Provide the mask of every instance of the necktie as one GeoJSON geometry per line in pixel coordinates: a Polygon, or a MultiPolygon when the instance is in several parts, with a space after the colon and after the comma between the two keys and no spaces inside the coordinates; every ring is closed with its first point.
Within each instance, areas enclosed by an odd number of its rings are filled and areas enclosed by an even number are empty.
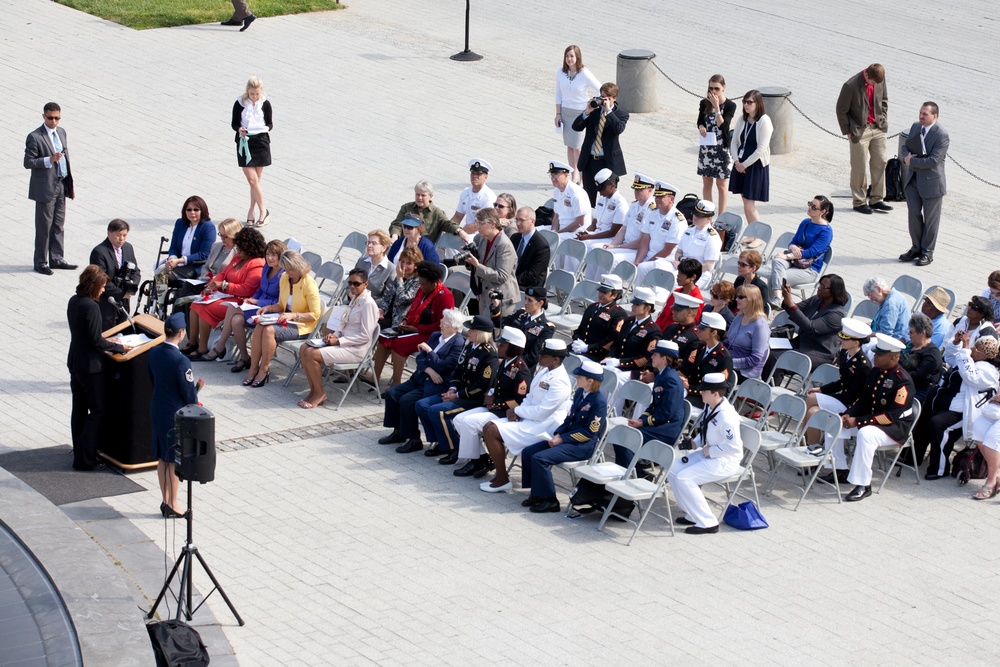
{"type": "Polygon", "coordinates": [[[115,252],[117,267],[120,268],[122,267],[123,261],[122,249],[118,247],[115,247],[115,252]]]}
{"type": "Polygon", "coordinates": [[[522,236],[517,252],[518,258],[519,260],[523,253],[527,243],[527,238],[522,236]]]}
{"type": "Polygon", "coordinates": [[[606,116],[602,111],[599,121],[596,133],[592,152],[595,157],[603,156],[602,136],[606,121],[606,116]]]}
{"type": "Polygon", "coordinates": [[[926,127],[923,127],[921,130],[921,136],[924,137],[926,136],[926,127]]]}
{"type": "MultiPolygon", "coordinates": [[[[51,136],[54,149],[58,153],[63,152],[63,147],[57,132],[53,129],[51,136]]],[[[66,159],[64,155],[57,164],[60,178],[64,178],[67,176],[66,163],[66,159]]]]}

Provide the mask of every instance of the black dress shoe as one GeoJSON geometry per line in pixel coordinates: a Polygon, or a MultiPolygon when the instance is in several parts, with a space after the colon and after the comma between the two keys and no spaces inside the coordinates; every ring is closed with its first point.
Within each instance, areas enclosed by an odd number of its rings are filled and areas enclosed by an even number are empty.
{"type": "Polygon", "coordinates": [[[854,207],[854,211],[859,213],[866,214],[872,214],[873,212],[872,208],[866,204],[854,207]]]}
{"type": "Polygon", "coordinates": [[[444,455],[449,453],[451,451],[448,449],[440,448],[437,443],[430,447],[424,452],[425,456],[432,457],[444,455]]]}
{"type": "Polygon", "coordinates": [[[240,32],[247,30],[251,23],[256,20],[256,16],[252,14],[243,20],[243,26],[244,27],[240,28],[240,32]]]}
{"type": "Polygon", "coordinates": [[[933,261],[933,255],[929,252],[925,252],[916,260],[915,265],[921,267],[930,265],[933,261]]]}
{"type": "Polygon", "coordinates": [[[79,267],[77,265],[68,263],[64,261],[60,261],[58,262],[54,262],[50,264],[50,267],[54,269],[65,270],[75,270],[79,267]]]}
{"type": "Polygon", "coordinates": [[[102,471],[107,469],[107,465],[100,462],[92,466],[78,466],[74,464],[73,467],[74,470],[82,472],[97,472],[102,471]]]}
{"type": "Polygon", "coordinates": [[[888,205],[883,202],[879,202],[870,204],[870,208],[875,211],[883,212],[887,212],[893,210],[893,207],[888,205]]]}
{"type": "Polygon", "coordinates": [[[906,252],[898,256],[899,261],[904,262],[912,261],[917,259],[921,256],[921,252],[919,250],[911,249],[906,252]]]}
{"type": "Polygon", "coordinates": [[[845,498],[846,501],[851,502],[859,501],[872,495],[871,486],[865,486],[857,485],[845,498]]]}
{"type": "Polygon", "coordinates": [[[695,526],[696,522],[690,520],[683,516],[681,516],[674,519],[674,523],[678,525],[689,526],[695,526]]]}
{"type": "Polygon", "coordinates": [[[472,474],[475,479],[479,479],[489,474],[495,470],[495,466],[487,454],[486,461],[480,463],[480,467],[472,474]]]}
{"type": "Polygon", "coordinates": [[[396,453],[410,453],[419,451],[423,449],[423,443],[418,439],[412,439],[396,448],[396,453]]]}
{"type": "Polygon", "coordinates": [[[934,473],[927,473],[924,477],[925,480],[930,481],[935,481],[940,479],[945,476],[940,474],[934,473]]]}
{"type": "Polygon", "coordinates": [[[554,498],[546,498],[529,508],[532,513],[548,513],[559,512],[561,509],[559,501],[554,498]]]}
{"type": "Polygon", "coordinates": [[[529,495],[526,499],[522,501],[521,505],[524,507],[531,507],[536,505],[544,501],[544,498],[535,496],[529,495]]]}
{"type": "Polygon", "coordinates": [[[717,524],[710,527],[701,527],[694,525],[690,526],[685,529],[685,533],[690,534],[696,535],[703,534],[713,534],[719,532],[719,525],[717,524]]]}
{"type": "Polygon", "coordinates": [[[438,460],[439,465],[454,465],[458,460],[458,454],[457,450],[453,450],[443,457],[438,460]]]}
{"type": "Polygon", "coordinates": [[[463,466],[453,471],[453,475],[459,477],[465,477],[472,476],[478,468],[479,462],[478,460],[470,460],[463,466]]]}
{"type": "MultiPolygon", "coordinates": [[[[837,480],[840,484],[844,484],[848,483],[847,478],[849,474],[849,470],[840,469],[836,470],[837,480]]],[[[834,473],[832,472],[819,476],[819,479],[829,484],[834,484],[834,473]]]]}
{"type": "Polygon", "coordinates": [[[44,275],[48,275],[50,276],[54,273],[50,267],[46,265],[42,265],[34,268],[34,272],[44,275]]]}
{"type": "Polygon", "coordinates": [[[221,22],[221,25],[226,26],[237,26],[242,25],[243,21],[239,19],[230,18],[229,20],[221,22]]]}
{"type": "Polygon", "coordinates": [[[387,445],[401,443],[406,441],[402,438],[397,430],[393,430],[390,434],[384,436],[376,441],[381,445],[387,445]]]}

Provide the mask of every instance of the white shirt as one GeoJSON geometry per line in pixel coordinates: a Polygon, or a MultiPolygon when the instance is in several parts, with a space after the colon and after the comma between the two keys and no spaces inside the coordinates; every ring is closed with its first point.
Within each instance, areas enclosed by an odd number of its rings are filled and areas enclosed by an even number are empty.
{"type": "Polygon", "coordinates": [[[552,197],[554,201],[554,212],[558,217],[560,229],[572,223],[574,219],[582,215],[584,216],[583,227],[588,227],[592,220],[592,210],[587,193],[581,186],[569,180],[564,191],[553,187],[552,197]]]}
{"type": "MultiPolygon", "coordinates": [[[[694,440],[699,445],[709,444],[709,457],[713,459],[730,459],[734,458],[738,461],[743,456],[743,446],[740,431],[740,419],[734,407],[725,399],[718,405],[718,411],[712,418],[707,427],[705,441],[702,441],[700,432],[696,433],[694,440]]],[[[713,409],[706,405],[703,414],[711,413],[713,409]]]]}
{"type": "Polygon", "coordinates": [[[476,219],[476,215],[479,210],[483,208],[490,208],[496,200],[496,196],[490,188],[484,184],[478,193],[473,192],[471,185],[466,187],[460,195],[458,204],[456,207],[456,212],[465,215],[464,220],[461,224],[462,226],[474,223],[476,219]]]}
{"type": "Polygon", "coordinates": [[[684,233],[678,245],[677,251],[679,256],[696,259],[703,264],[708,261],[717,261],[721,255],[722,239],[712,226],[708,225],[705,229],[700,230],[695,227],[688,227],[684,233]]]}
{"type": "Polygon", "coordinates": [[[186,231],[182,240],[181,256],[185,258],[190,256],[193,238],[197,225],[193,225],[188,224],[186,231]]]}
{"type": "Polygon", "coordinates": [[[438,343],[433,350],[435,353],[457,334],[453,334],[447,337],[441,337],[438,343]]]}
{"type": "Polygon", "coordinates": [[[645,221],[655,209],[655,205],[652,200],[648,200],[645,204],[635,201],[629,207],[624,219],[625,231],[622,244],[626,244],[638,240],[641,233],[644,229],[645,221]]]}
{"type": "MultiPolygon", "coordinates": [[[[555,101],[556,105],[564,106],[570,109],[583,111],[586,107],[587,101],[598,94],[601,84],[585,66],[570,80],[569,75],[563,72],[561,68],[557,71],[555,101]]],[[[571,124],[575,119],[563,118],[563,124],[571,124]]]]}
{"type": "Polygon", "coordinates": [[[390,264],[388,257],[384,255],[380,262],[376,264],[372,264],[371,257],[366,255],[363,261],[369,264],[368,271],[369,278],[373,274],[377,267],[381,266],[387,269],[389,268],[390,264]]]}
{"type": "Polygon", "coordinates": [[[624,223],[628,208],[623,196],[617,191],[609,197],[598,195],[595,206],[593,210],[593,217],[596,222],[596,228],[595,233],[598,233],[610,231],[614,225],[620,225],[624,223]]]}
{"type": "Polygon", "coordinates": [[[686,222],[676,208],[672,208],[666,215],[661,214],[657,208],[647,216],[643,231],[650,236],[649,248],[646,260],[650,260],[668,244],[678,244],[687,228],[686,222]]]}
{"type": "Polygon", "coordinates": [[[527,395],[522,403],[514,408],[514,412],[520,419],[541,422],[550,422],[554,428],[563,422],[570,409],[573,391],[573,387],[564,366],[560,365],[554,370],[540,369],[533,379],[527,395]]]}
{"type": "Polygon", "coordinates": [[[243,108],[241,115],[241,125],[247,129],[248,135],[253,135],[268,132],[269,128],[264,121],[263,104],[266,98],[262,95],[260,99],[255,103],[248,99],[244,102],[241,97],[236,100],[243,108]]]}

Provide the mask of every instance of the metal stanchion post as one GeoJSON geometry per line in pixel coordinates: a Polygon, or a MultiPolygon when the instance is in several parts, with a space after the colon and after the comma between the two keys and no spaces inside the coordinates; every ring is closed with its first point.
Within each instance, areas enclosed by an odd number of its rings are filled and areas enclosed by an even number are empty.
{"type": "Polygon", "coordinates": [[[471,51],[469,47],[470,25],[470,6],[471,0],[466,0],[465,36],[465,47],[463,51],[451,56],[452,60],[468,62],[481,60],[483,56],[471,51]]]}

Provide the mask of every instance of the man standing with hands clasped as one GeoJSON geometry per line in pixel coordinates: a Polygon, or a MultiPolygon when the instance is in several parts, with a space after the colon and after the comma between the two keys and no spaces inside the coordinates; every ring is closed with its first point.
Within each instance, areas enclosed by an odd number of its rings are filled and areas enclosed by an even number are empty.
{"type": "Polygon", "coordinates": [[[873,63],[843,84],[836,106],[837,116],[841,131],[850,140],[850,184],[854,211],[864,214],[870,214],[874,211],[885,213],[893,209],[884,203],[885,189],[886,143],[888,97],[885,84],[885,70],[881,64],[873,63]],[[867,167],[871,170],[871,189],[868,195],[867,167]]]}
{"type": "Polygon", "coordinates": [[[56,102],[48,102],[43,109],[44,124],[29,134],[25,140],[24,168],[31,170],[28,198],[35,201],[35,234],[34,271],[44,275],[53,275],[52,269],[76,270],[77,266],[66,262],[63,255],[64,247],[65,198],[75,199],[75,194],[68,152],[66,131],[58,126],[61,119],[61,108],[56,102]]]}
{"type": "Polygon", "coordinates": [[[904,262],[916,260],[916,266],[928,266],[932,261],[939,227],[943,197],[946,193],[945,162],[950,141],[948,133],[937,123],[939,108],[935,102],[927,101],[920,107],[918,122],[912,125],[902,152],[902,160],[909,168],[909,175],[904,187],[908,210],[908,218],[911,247],[908,251],[899,256],[899,260],[904,262]]]}
{"type": "Polygon", "coordinates": [[[573,121],[572,127],[574,131],[586,131],[577,166],[582,175],[584,188],[588,195],[591,207],[595,206],[598,188],[594,177],[601,169],[608,168],[616,175],[621,176],[627,173],[621,148],[619,142],[619,135],[624,131],[629,118],[629,113],[619,108],[616,102],[619,90],[617,85],[609,82],[601,85],[600,96],[589,101],[587,110],[573,121]]]}

